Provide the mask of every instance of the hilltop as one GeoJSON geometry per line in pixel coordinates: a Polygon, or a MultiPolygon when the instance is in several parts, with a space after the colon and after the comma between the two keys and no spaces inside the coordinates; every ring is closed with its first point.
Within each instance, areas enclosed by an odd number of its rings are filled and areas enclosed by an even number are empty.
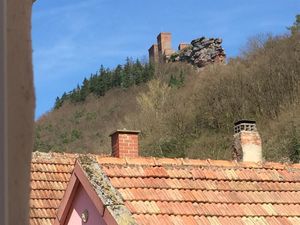
{"type": "Polygon", "coordinates": [[[268,160],[275,161],[299,161],[300,149],[300,35],[295,24],[291,29],[291,34],[287,35],[252,39],[249,43],[246,50],[238,57],[229,60],[227,64],[210,64],[200,70],[185,62],[163,63],[157,63],[154,67],[150,64],[127,60],[125,64],[112,70],[102,68],[98,74],[92,76],[72,92],[64,95],[57,99],[54,109],[39,119],[36,123],[35,150],[46,151],[89,152],[108,153],[110,146],[110,140],[108,136],[113,130],[122,128],[142,130],[140,147],[143,155],[175,157],[231,159],[231,144],[233,123],[238,120],[244,118],[256,120],[263,142],[264,157],[268,160]],[[131,72],[129,85],[124,85],[124,80],[101,88],[105,91],[81,91],[95,84],[93,80],[105,79],[105,74],[119,74],[126,73],[125,66],[141,70],[135,73],[131,72]]]}

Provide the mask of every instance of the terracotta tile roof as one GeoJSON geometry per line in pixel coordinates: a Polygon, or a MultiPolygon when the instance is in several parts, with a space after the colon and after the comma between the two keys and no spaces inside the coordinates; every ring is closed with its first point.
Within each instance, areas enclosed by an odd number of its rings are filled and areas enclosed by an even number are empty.
{"type": "Polygon", "coordinates": [[[30,205],[30,225],[48,225],[53,224],[57,209],[63,196],[69,180],[72,173],[77,155],[73,154],[53,153],[44,153],[36,152],[32,154],[31,173],[31,182],[30,205]]]}
{"type": "MultiPolygon", "coordinates": [[[[114,187],[122,198],[124,204],[138,224],[217,224],[300,224],[300,164],[291,165],[276,163],[266,163],[262,164],[252,163],[237,163],[233,161],[209,160],[198,160],[155,158],[142,158],[126,159],[98,156],[90,156],[98,163],[100,172],[110,181],[110,185],[114,187]]],[[[74,154],[46,153],[34,153],[31,168],[30,224],[47,225],[52,224],[56,215],[57,209],[63,196],[73,169],[75,161],[78,155],[74,154]]]]}
{"type": "Polygon", "coordinates": [[[125,205],[129,210],[138,224],[153,224],[157,223],[164,224],[300,224],[300,168],[298,164],[292,165],[273,163],[258,164],[254,163],[241,163],[217,160],[201,160],[142,158],[124,159],[106,157],[95,157],[102,171],[109,179],[112,185],[121,194],[125,205]]]}

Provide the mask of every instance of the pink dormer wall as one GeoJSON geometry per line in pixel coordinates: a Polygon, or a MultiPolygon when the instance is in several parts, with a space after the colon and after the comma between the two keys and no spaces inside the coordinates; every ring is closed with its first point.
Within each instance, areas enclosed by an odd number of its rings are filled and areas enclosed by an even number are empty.
{"type": "Polygon", "coordinates": [[[103,219],[102,215],[98,212],[96,208],[88,195],[82,186],[83,185],[79,185],[75,194],[69,213],[69,215],[66,221],[65,225],[107,225],[103,219]],[[82,222],[81,215],[86,209],[88,212],[88,220],[86,223],[82,222]]]}

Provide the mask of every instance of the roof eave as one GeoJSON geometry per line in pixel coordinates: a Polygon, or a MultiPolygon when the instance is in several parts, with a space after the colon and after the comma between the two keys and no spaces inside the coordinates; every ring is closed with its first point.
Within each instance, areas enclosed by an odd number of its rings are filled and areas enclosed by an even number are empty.
{"type": "Polygon", "coordinates": [[[130,212],[125,205],[123,199],[117,190],[114,188],[109,179],[102,170],[94,157],[84,156],[80,156],[77,160],[72,177],[58,211],[57,217],[57,221],[61,222],[65,220],[69,208],[74,196],[74,194],[71,194],[76,192],[76,185],[73,184],[77,181],[72,182],[72,178],[78,180],[77,182],[80,182],[92,201],[95,206],[102,216],[104,220],[107,224],[126,225],[138,225],[130,212]]]}

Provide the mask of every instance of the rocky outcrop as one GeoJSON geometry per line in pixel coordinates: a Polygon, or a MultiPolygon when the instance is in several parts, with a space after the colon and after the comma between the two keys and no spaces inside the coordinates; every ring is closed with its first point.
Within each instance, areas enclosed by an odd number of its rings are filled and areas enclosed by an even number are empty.
{"type": "Polygon", "coordinates": [[[226,62],[225,61],[225,56],[226,58],[225,52],[221,45],[222,41],[222,39],[218,38],[208,38],[210,39],[203,37],[193,40],[189,46],[171,55],[168,60],[170,62],[187,62],[192,64],[200,68],[203,67],[208,64],[217,62],[222,63],[226,62]]]}

